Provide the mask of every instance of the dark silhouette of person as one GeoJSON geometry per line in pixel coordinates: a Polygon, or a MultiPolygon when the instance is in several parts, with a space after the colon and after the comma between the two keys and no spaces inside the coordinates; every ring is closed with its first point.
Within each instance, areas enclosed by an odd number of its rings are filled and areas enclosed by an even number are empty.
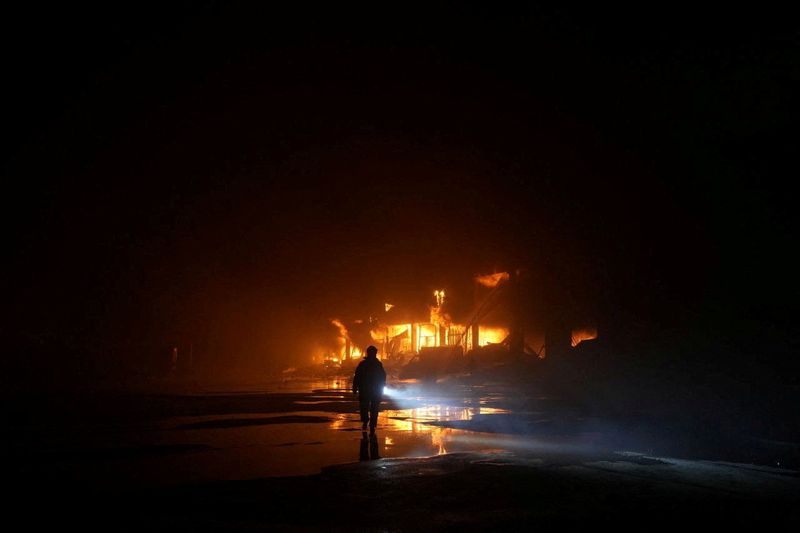
{"type": "Polygon", "coordinates": [[[355,371],[352,387],[353,393],[359,395],[360,411],[362,430],[366,431],[368,423],[372,434],[375,431],[380,403],[382,399],[386,378],[386,374],[382,364],[377,358],[377,347],[369,346],[366,351],[365,359],[359,363],[355,371]]]}

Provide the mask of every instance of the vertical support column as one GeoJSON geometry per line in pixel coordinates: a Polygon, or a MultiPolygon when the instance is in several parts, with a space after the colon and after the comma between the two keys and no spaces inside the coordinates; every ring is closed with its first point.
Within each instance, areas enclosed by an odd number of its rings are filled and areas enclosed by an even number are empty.
{"type": "Polygon", "coordinates": [[[522,300],[520,274],[520,270],[512,270],[509,289],[511,290],[510,299],[511,315],[511,319],[509,339],[509,349],[511,353],[518,356],[522,354],[524,350],[524,328],[522,316],[522,300]]]}
{"type": "Polygon", "coordinates": [[[477,349],[479,346],[479,325],[477,324],[473,324],[472,327],[472,349],[477,349]]]}
{"type": "Polygon", "coordinates": [[[418,324],[410,324],[411,332],[411,349],[414,353],[418,351],[418,324]]]}
{"type": "MultiPolygon", "coordinates": [[[[476,350],[479,346],[479,325],[476,323],[471,326],[471,349],[476,350]]],[[[479,285],[476,281],[473,284],[473,310],[477,310],[479,303],[479,285]]],[[[464,334],[467,335],[468,332],[465,330],[464,334]]],[[[466,344],[464,348],[468,348],[466,344]]]]}

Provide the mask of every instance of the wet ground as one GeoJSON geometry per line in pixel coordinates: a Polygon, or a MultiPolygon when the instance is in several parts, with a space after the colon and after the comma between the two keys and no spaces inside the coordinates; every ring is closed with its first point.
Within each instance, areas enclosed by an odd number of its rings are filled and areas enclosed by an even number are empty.
{"type": "Polygon", "coordinates": [[[628,512],[679,510],[695,513],[723,509],[729,519],[768,508],[785,519],[796,520],[800,493],[800,476],[779,459],[793,457],[793,443],[744,448],[712,430],[678,435],[673,428],[636,415],[623,421],[602,418],[539,392],[535,386],[514,387],[457,382],[426,386],[413,382],[391,383],[374,437],[363,432],[346,379],[282,381],[244,389],[197,389],[179,394],[162,393],[38,398],[35,409],[11,410],[10,471],[22,503],[41,498],[72,502],[65,513],[87,521],[98,512],[64,497],[80,495],[79,502],[92,502],[125,516],[132,512],[125,502],[136,502],[137,519],[153,520],[159,525],[171,523],[192,528],[216,524],[224,529],[279,524],[287,527],[343,525],[327,521],[348,519],[341,506],[369,503],[390,493],[394,499],[363,515],[356,523],[368,527],[416,527],[411,509],[427,508],[432,527],[466,525],[488,528],[487,515],[512,528],[517,522],[573,520],[577,517],[610,519],[618,508],[636,507],[628,512]],[[313,519],[303,514],[305,499],[319,515],[313,519]]]}
{"type": "MultiPolygon", "coordinates": [[[[67,476],[79,473],[81,478],[92,478],[104,483],[115,483],[123,479],[142,486],[217,480],[229,480],[319,473],[323,467],[356,461],[362,458],[363,437],[355,400],[343,380],[295,380],[291,382],[269,384],[258,390],[221,391],[207,390],[188,394],[117,398],[108,406],[109,412],[87,413],[86,418],[75,412],[75,427],[54,428],[47,419],[33,419],[15,435],[16,452],[30,459],[37,457],[67,476]]],[[[397,384],[387,396],[375,435],[369,444],[370,458],[425,457],[452,452],[514,449],[513,435],[496,435],[489,439],[472,438],[472,431],[436,426],[431,423],[469,420],[475,417],[509,412],[496,406],[497,398],[477,395],[470,398],[449,398],[420,395],[417,384],[397,384]]],[[[86,407],[95,412],[99,406],[86,407]]]]}

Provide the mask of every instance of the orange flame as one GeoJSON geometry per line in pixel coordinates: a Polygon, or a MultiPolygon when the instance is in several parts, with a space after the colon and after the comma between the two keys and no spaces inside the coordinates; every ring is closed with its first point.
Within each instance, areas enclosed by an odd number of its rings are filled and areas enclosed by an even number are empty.
{"type": "Polygon", "coordinates": [[[430,323],[436,326],[443,327],[449,327],[451,320],[450,315],[443,310],[443,306],[445,299],[445,290],[434,290],[434,296],[436,300],[436,306],[429,306],[430,314],[430,323]]]}
{"type": "Polygon", "coordinates": [[[479,326],[479,346],[485,346],[489,344],[498,344],[503,342],[508,336],[510,331],[505,327],[500,327],[482,326],[479,326]]]}
{"type": "Polygon", "coordinates": [[[439,326],[446,327],[450,326],[451,322],[451,316],[447,313],[442,310],[441,307],[430,307],[430,323],[434,324],[439,326]]]}
{"type": "Polygon", "coordinates": [[[443,304],[445,297],[445,291],[443,290],[437,290],[433,292],[437,303],[437,307],[441,307],[443,304]]]}
{"type": "Polygon", "coordinates": [[[584,327],[586,328],[573,329],[571,336],[571,345],[573,348],[579,345],[583,341],[596,339],[598,336],[598,332],[596,327],[584,327]]]}
{"type": "Polygon", "coordinates": [[[412,324],[399,324],[395,325],[388,325],[388,333],[389,337],[395,337],[404,334],[410,336],[411,332],[410,329],[412,324]]]}
{"type": "MultiPolygon", "coordinates": [[[[338,339],[339,347],[339,353],[341,360],[345,361],[348,357],[346,351],[348,340],[352,346],[354,344],[345,325],[338,319],[330,319],[332,324],[337,327],[339,334],[338,339]]],[[[353,347],[351,351],[350,358],[356,358],[361,356],[361,351],[359,348],[353,347]]]]}
{"type": "Polygon", "coordinates": [[[477,276],[474,278],[477,283],[486,287],[493,288],[498,286],[502,281],[506,281],[510,279],[510,274],[507,272],[498,272],[493,274],[481,275],[477,276]]]}
{"type": "Polygon", "coordinates": [[[340,337],[344,338],[345,339],[349,336],[347,329],[342,322],[338,319],[333,319],[332,318],[331,323],[338,328],[340,337]]]}
{"type": "Polygon", "coordinates": [[[377,342],[382,342],[397,336],[405,334],[410,336],[410,324],[390,324],[380,327],[371,329],[370,332],[371,339],[377,342]]]}

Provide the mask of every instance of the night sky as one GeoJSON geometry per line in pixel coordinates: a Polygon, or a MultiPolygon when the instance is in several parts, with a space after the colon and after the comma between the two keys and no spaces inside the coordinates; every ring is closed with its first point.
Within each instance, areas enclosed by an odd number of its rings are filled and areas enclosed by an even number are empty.
{"type": "Polygon", "coordinates": [[[608,350],[627,346],[635,328],[645,332],[638,341],[672,350],[677,337],[720,349],[691,354],[737,376],[749,373],[754,359],[773,376],[797,370],[798,264],[793,216],[800,37],[790,15],[714,11],[530,8],[513,11],[447,7],[364,9],[300,7],[290,12],[252,5],[184,2],[170,7],[141,5],[34,7],[6,11],[2,31],[5,142],[3,212],[4,268],[6,376],[127,376],[155,371],[172,345],[193,342],[201,365],[216,372],[246,375],[284,367],[307,356],[308,337],[334,316],[354,316],[391,298],[425,299],[437,287],[464,287],[475,274],[519,267],[538,274],[560,299],[594,316],[609,334],[608,350]]]}

